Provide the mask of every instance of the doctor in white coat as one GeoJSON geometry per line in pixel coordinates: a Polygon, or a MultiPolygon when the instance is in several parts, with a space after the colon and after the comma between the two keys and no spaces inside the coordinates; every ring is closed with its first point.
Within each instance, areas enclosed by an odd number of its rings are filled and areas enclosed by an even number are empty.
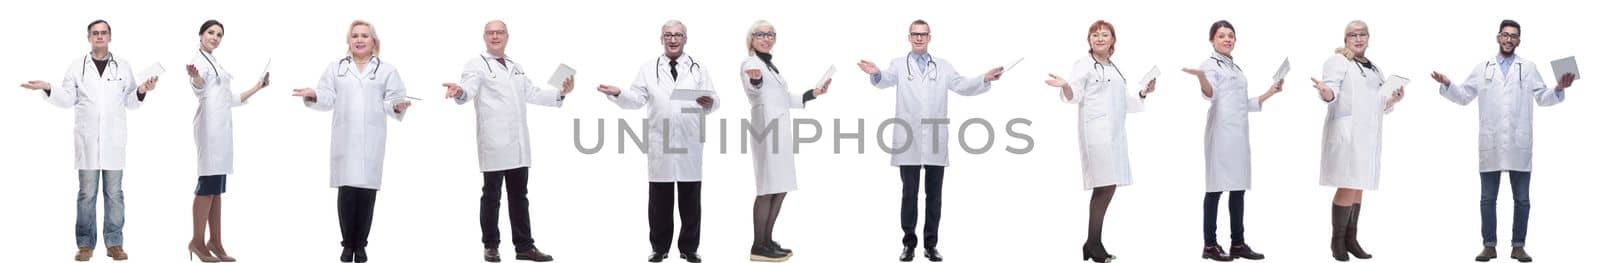
{"type": "Polygon", "coordinates": [[[990,82],[999,79],[1002,68],[993,68],[979,77],[963,77],[947,60],[932,57],[927,50],[932,38],[929,24],[921,19],[911,22],[907,39],[913,49],[906,56],[892,59],[887,70],[882,70],[871,61],[861,60],[857,66],[870,77],[871,83],[881,89],[896,87],[896,120],[907,126],[894,129],[891,165],[899,167],[902,185],[901,205],[902,253],[899,260],[903,262],[912,260],[918,240],[915,232],[919,173],[926,170],[926,220],[923,233],[925,256],[932,261],[942,261],[942,256],[936,249],[942,205],[942,186],[945,167],[949,165],[948,157],[949,121],[946,112],[949,92],[964,96],[973,96],[987,92],[990,88],[990,82]]]}
{"type": "Polygon", "coordinates": [[[697,253],[700,237],[702,158],[702,118],[718,108],[720,100],[714,94],[700,97],[693,101],[672,100],[671,95],[675,89],[715,91],[705,71],[692,56],[684,54],[683,49],[687,42],[687,29],[680,21],[670,20],[661,27],[660,42],[665,50],[662,55],[641,66],[633,83],[626,88],[600,84],[596,89],[624,109],[638,109],[648,106],[648,129],[645,136],[648,163],[650,239],[653,251],[648,261],[659,262],[665,259],[671,247],[673,222],[672,213],[675,187],[682,225],[678,242],[680,257],[690,262],[701,262],[697,253]]]}
{"type": "Polygon", "coordinates": [[[365,249],[370,231],[376,194],[381,185],[387,128],[386,116],[400,121],[411,104],[407,99],[404,85],[395,66],[378,58],[381,43],[372,24],[358,19],[351,24],[347,38],[349,56],[328,65],[315,88],[294,89],[294,96],[302,97],[306,106],[316,111],[333,111],[330,172],[330,186],[338,189],[338,208],[343,250],[339,259],[343,262],[366,262],[368,256],[365,249]]]}
{"type": "Polygon", "coordinates": [[[1453,82],[1444,74],[1435,72],[1431,75],[1440,85],[1440,95],[1460,105],[1466,105],[1479,98],[1480,128],[1478,146],[1480,159],[1478,167],[1481,186],[1480,210],[1481,218],[1481,232],[1484,248],[1475,259],[1481,262],[1496,258],[1496,205],[1502,171],[1509,173],[1514,201],[1514,216],[1511,258],[1524,262],[1533,261],[1524,249],[1530,205],[1529,194],[1532,154],[1532,114],[1535,105],[1552,106],[1565,100],[1565,90],[1573,84],[1574,75],[1562,75],[1553,89],[1547,87],[1535,63],[1517,55],[1515,51],[1520,44],[1521,30],[1520,24],[1512,20],[1502,20],[1497,37],[1498,53],[1493,59],[1474,65],[1472,73],[1462,82],[1453,82]]]}
{"type": "Polygon", "coordinates": [[[535,245],[531,233],[527,194],[528,175],[531,162],[531,146],[527,121],[527,104],[560,108],[565,97],[573,89],[573,79],[567,78],[560,88],[540,86],[531,81],[520,64],[507,57],[505,50],[510,37],[506,24],[498,19],[485,24],[483,35],[486,51],[466,61],[459,83],[444,83],[447,97],[459,104],[475,101],[478,153],[483,182],[479,217],[485,261],[500,262],[498,247],[501,240],[498,228],[498,216],[502,184],[507,195],[516,259],[540,262],[552,261],[554,257],[540,251],[535,245]]]}
{"type": "Polygon", "coordinates": [[[1311,78],[1322,100],[1328,104],[1328,112],[1325,119],[1320,182],[1322,186],[1336,187],[1331,215],[1332,233],[1330,248],[1335,259],[1344,262],[1351,256],[1362,259],[1372,258],[1359,244],[1357,236],[1362,190],[1376,190],[1378,186],[1383,119],[1404,96],[1404,87],[1386,83],[1387,76],[1364,55],[1369,46],[1370,32],[1366,23],[1358,20],[1349,23],[1344,32],[1344,45],[1324,63],[1322,79],[1311,78]]]}
{"type": "Polygon", "coordinates": [[[796,145],[793,124],[790,115],[790,109],[803,109],[808,102],[827,92],[832,79],[827,80],[821,85],[797,94],[791,93],[787,82],[773,62],[772,49],[776,42],[777,33],[772,25],[763,19],[754,23],[747,34],[747,52],[752,55],[745,59],[742,65],[742,85],[752,107],[749,121],[754,128],[752,132],[765,131],[770,137],[757,137],[749,146],[753,153],[757,194],[753,207],[753,219],[754,237],[749,258],[754,261],[775,262],[786,261],[792,254],[791,250],[781,247],[772,237],[773,229],[787,193],[798,189],[796,181],[794,153],[796,145]]]}
{"type": "Polygon", "coordinates": [[[1242,69],[1234,62],[1232,54],[1236,43],[1236,34],[1232,24],[1225,20],[1218,20],[1211,25],[1209,37],[1214,50],[1213,54],[1201,64],[1200,69],[1186,68],[1182,70],[1197,77],[1203,98],[1212,103],[1208,113],[1205,139],[1206,181],[1206,193],[1204,197],[1203,231],[1204,245],[1202,257],[1218,261],[1231,261],[1239,258],[1254,260],[1264,259],[1264,255],[1256,252],[1244,242],[1243,230],[1244,195],[1251,185],[1251,162],[1248,113],[1261,111],[1263,103],[1281,90],[1282,80],[1273,83],[1266,92],[1256,97],[1248,97],[1248,83],[1242,69]],[[1218,244],[1216,235],[1218,206],[1223,192],[1229,192],[1229,209],[1231,246],[1226,251],[1218,244]]]}
{"type": "Polygon", "coordinates": [[[220,46],[225,27],[215,19],[203,22],[198,34],[200,43],[197,53],[186,67],[190,84],[199,102],[194,119],[194,129],[198,159],[198,176],[192,212],[193,220],[192,237],[187,249],[203,262],[235,262],[235,258],[229,256],[223,246],[221,236],[221,194],[226,191],[226,177],[233,172],[233,149],[232,108],[244,105],[253,95],[269,84],[267,76],[255,80],[254,86],[240,94],[234,94],[231,87],[234,78],[214,55],[214,51],[220,46]],[[211,240],[207,242],[204,235],[209,225],[211,240]]]}
{"type": "Polygon", "coordinates": [[[1116,258],[1105,249],[1102,239],[1104,217],[1117,187],[1131,185],[1131,173],[1125,123],[1127,114],[1141,112],[1144,106],[1144,99],[1156,88],[1153,80],[1134,95],[1127,92],[1127,81],[1118,66],[1111,61],[1117,40],[1114,26],[1102,20],[1093,23],[1089,29],[1086,40],[1090,48],[1089,55],[1075,62],[1071,72],[1066,79],[1051,73],[1045,84],[1060,89],[1062,98],[1068,102],[1079,105],[1078,126],[1080,153],[1085,190],[1093,190],[1090,202],[1087,239],[1082,248],[1083,259],[1098,262],[1106,262],[1116,258]]]}
{"type": "Polygon", "coordinates": [[[87,26],[87,39],[91,46],[91,53],[73,59],[60,86],[54,86],[45,81],[35,80],[20,84],[23,88],[43,91],[46,101],[55,106],[74,109],[75,115],[74,135],[75,163],[79,181],[77,198],[76,233],[77,250],[75,261],[88,261],[92,255],[96,240],[95,212],[96,198],[102,189],[106,200],[104,226],[107,256],[117,260],[128,259],[123,247],[124,202],[122,184],[127,138],[126,109],[137,109],[150,91],[155,88],[157,78],[153,77],[140,83],[133,74],[132,64],[123,58],[115,56],[108,50],[112,32],[108,22],[96,19],[87,26]]]}

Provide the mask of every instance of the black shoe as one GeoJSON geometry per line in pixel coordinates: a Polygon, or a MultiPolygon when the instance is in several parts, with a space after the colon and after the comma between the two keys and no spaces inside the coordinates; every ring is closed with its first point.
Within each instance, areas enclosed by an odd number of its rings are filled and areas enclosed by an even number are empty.
{"type": "Polygon", "coordinates": [[[661,262],[665,259],[667,258],[667,253],[663,252],[652,252],[651,256],[649,257],[648,262],[661,262]]]}
{"type": "Polygon", "coordinates": [[[340,262],[346,262],[344,263],[354,262],[353,257],[354,249],[352,248],[347,247],[342,250],[340,257],[340,262]]]}
{"type": "Polygon", "coordinates": [[[774,247],[769,244],[771,243],[762,242],[762,244],[753,245],[751,248],[750,260],[760,262],[780,262],[785,261],[792,255],[778,250],[774,247]]]}
{"type": "Polygon", "coordinates": [[[1346,246],[1351,256],[1360,259],[1369,259],[1373,257],[1372,255],[1365,251],[1359,243],[1357,238],[1359,221],[1361,210],[1361,204],[1357,203],[1352,206],[1349,222],[1347,229],[1348,233],[1346,238],[1347,246],[1346,246]]]}
{"type": "Polygon", "coordinates": [[[696,253],[692,252],[681,252],[680,250],[680,258],[683,259],[688,262],[693,263],[700,263],[701,259],[696,253]]]}
{"type": "Polygon", "coordinates": [[[529,260],[537,262],[548,262],[554,260],[553,256],[546,254],[542,252],[536,248],[533,248],[526,251],[516,253],[516,260],[529,260]]]}
{"type": "Polygon", "coordinates": [[[499,253],[496,248],[488,248],[484,250],[484,256],[483,254],[484,261],[489,262],[501,262],[501,258],[499,253]]]}
{"type": "Polygon", "coordinates": [[[904,247],[902,253],[899,258],[899,262],[911,262],[914,258],[914,254],[915,250],[914,247],[904,247]]]}
{"type": "Polygon", "coordinates": [[[785,253],[792,254],[793,252],[792,250],[785,248],[784,248],[776,242],[772,240],[768,240],[767,242],[769,246],[773,247],[777,250],[785,253]]]}
{"type": "Polygon", "coordinates": [[[1234,259],[1228,255],[1224,252],[1220,246],[1214,245],[1208,245],[1203,248],[1202,257],[1204,259],[1208,259],[1221,262],[1229,262],[1234,259]]]}
{"type": "Polygon", "coordinates": [[[1103,244],[1093,244],[1086,242],[1083,246],[1083,259],[1086,261],[1093,260],[1093,262],[1102,263],[1110,262],[1117,258],[1113,255],[1111,255],[1104,249],[1103,244]]]}
{"type": "Polygon", "coordinates": [[[1510,257],[1520,262],[1532,262],[1533,260],[1531,256],[1527,254],[1523,247],[1513,247],[1512,253],[1510,257]]]}
{"type": "Polygon", "coordinates": [[[929,261],[934,262],[942,262],[943,258],[936,248],[932,247],[926,247],[924,253],[925,257],[927,257],[929,261]]]}
{"type": "Polygon", "coordinates": [[[1246,244],[1240,244],[1231,247],[1229,253],[1232,258],[1237,259],[1242,258],[1252,260],[1261,260],[1265,258],[1264,254],[1257,253],[1246,244]]]}
{"type": "Polygon", "coordinates": [[[353,262],[358,263],[364,263],[368,261],[368,256],[366,250],[363,248],[357,248],[353,254],[353,262]]]}

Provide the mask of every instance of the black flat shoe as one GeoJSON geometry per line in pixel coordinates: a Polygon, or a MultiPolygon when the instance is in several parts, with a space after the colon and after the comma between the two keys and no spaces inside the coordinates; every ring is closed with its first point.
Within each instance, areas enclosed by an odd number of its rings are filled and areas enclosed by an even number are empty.
{"type": "Polygon", "coordinates": [[[353,254],[353,259],[355,263],[364,263],[368,261],[368,256],[366,250],[363,248],[357,248],[353,254]]]}
{"type": "Polygon", "coordinates": [[[914,254],[915,250],[914,247],[905,247],[900,255],[899,260],[901,262],[911,262],[914,258],[914,254]]]}
{"type": "Polygon", "coordinates": [[[1210,245],[1204,247],[1202,254],[1202,258],[1216,261],[1221,262],[1229,262],[1233,260],[1233,258],[1225,253],[1220,246],[1210,245]]]}
{"type": "Polygon", "coordinates": [[[342,251],[340,257],[340,262],[348,263],[354,261],[353,258],[354,249],[346,247],[342,251]]]}
{"type": "Polygon", "coordinates": [[[693,263],[700,263],[701,259],[696,253],[692,252],[680,252],[680,258],[683,259],[688,262],[693,263]]]}
{"type": "Polygon", "coordinates": [[[924,253],[925,257],[927,257],[929,261],[934,262],[942,262],[943,259],[941,254],[937,250],[936,248],[930,247],[926,247],[924,253]]]}
{"type": "Polygon", "coordinates": [[[1237,259],[1242,258],[1252,260],[1261,260],[1265,258],[1264,254],[1257,253],[1246,244],[1241,244],[1230,247],[1229,254],[1232,258],[1237,259]]]}
{"type": "Polygon", "coordinates": [[[517,260],[530,260],[536,262],[547,262],[555,260],[552,255],[546,254],[535,248],[525,251],[519,252],[515,255],[517,260]]]}
{"type": "Polygon", "coordinates": [[[774,248],[779,251],[789,254],[793,254],[793,251],[789,249],[783,247],[776,242],[771,240],[768,240],[768,245],[774,248]]]}
{"type": "Polygon", "coordinates": [[[667,258],[667,253],[661,252],[652,252],[652,253],[648,260],[646,261],[655,263],[656,262],[661,262],[665,259],[667,258]]]}
{"type": "Polygon", "coordinates": [[[758,262],[780,262],[785,261],[792,255],[778,250],[774,247],[770,245],[770,243],[763,242],[760,244],[752,245],[751,249],[750,260],[758,262]]]}
{"type": "Polygon", "coordinates": [[[499,253],[497,249],[493,248],[489,248],[484,250],[483,259],[487,262],[501,262],[501,258],[499,253]]]}

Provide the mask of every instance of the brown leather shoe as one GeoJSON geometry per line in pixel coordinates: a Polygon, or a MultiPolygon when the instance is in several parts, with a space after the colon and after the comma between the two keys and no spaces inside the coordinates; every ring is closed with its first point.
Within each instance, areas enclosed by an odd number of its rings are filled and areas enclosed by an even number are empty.
{"type": "Polygon", "coordinates": [[[129,259],[127,253],[123,250],[122,246],[111,246],[107,248],[107,257],[111,257],[113,260],[120,261],[129,259]]]}
{"type": "Polygon", "coordinates": [[[75,261],[81,261],[79,262],[89,261],[92,256],[93,248],[87,247],[80,247],[77,251],[74,258],[75,261]]]}

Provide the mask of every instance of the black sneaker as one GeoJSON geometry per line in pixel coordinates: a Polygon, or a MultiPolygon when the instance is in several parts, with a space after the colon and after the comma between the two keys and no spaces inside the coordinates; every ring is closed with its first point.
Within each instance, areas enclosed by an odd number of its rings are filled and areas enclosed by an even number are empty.
{"type": "Polygon", "coordinates": [[[751,248],[750,260],[760,262],[779,262],[786,261],[790,255],[776,249],[768,244],[763,243],[754,245],[751,248]]]}

